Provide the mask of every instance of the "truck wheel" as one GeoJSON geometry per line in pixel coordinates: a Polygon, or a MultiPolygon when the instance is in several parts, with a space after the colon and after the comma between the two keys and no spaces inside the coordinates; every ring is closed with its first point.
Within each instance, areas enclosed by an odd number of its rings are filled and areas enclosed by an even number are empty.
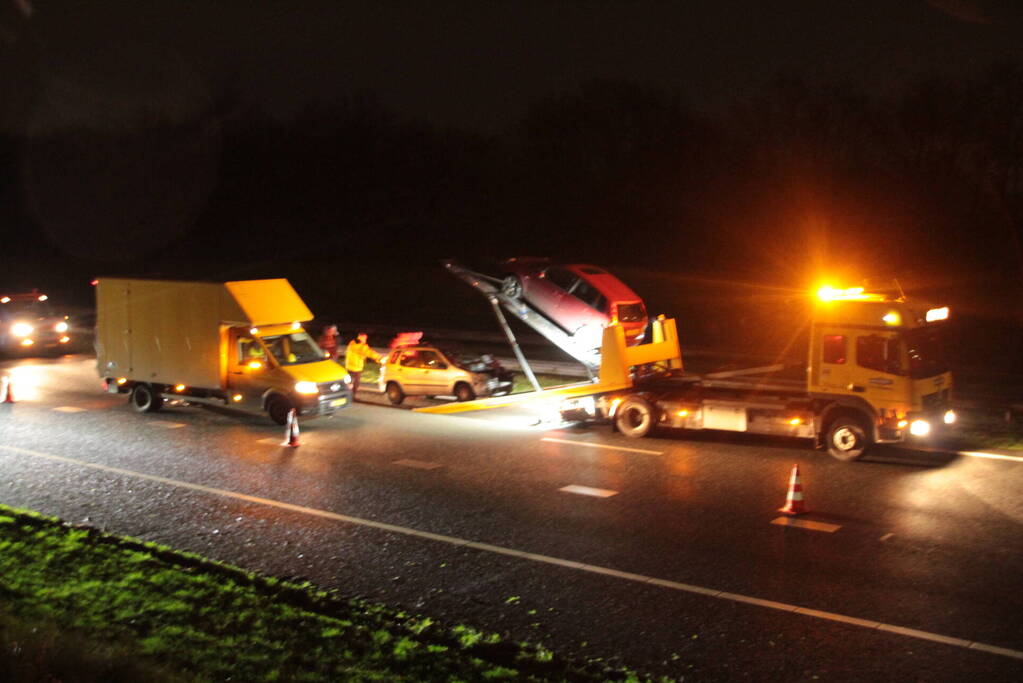
{"type": "Polygon", "coordinates": [[[136,412],[142,413],[146,413],[158,411],[163,405],[163,399],[155,390],[151,385],[140,383],[135,385],[131,392],[130,399],[132,406],[136,412]]]}
{"type": "Polygon", "coordinates": [[[268,398],[266,404],[266,410],[268,415],[273,422],[279,425],[286,425],[289,413],[293,408],[292,403],[284,397],[275,395],[268,398]]]}
{"type": "Polygon", "coordinates": [[[471,386],[463,382],[459,382],[455,388],[455,394],[457,401],[463,402],[473,400],[477,397],[471,386]]]}
{"type": "Polygon", "coordinates": [[[652,430],[657,421],[656,409],[646,400],[639,397],[631,397],[624,400],[619,406],[615,414],[615,425],[619,432],[630,438],[639,438],[647,436],[652,430]]]}
{"type": "Polygon", "coordinates": [[[862,421],[852,416],[843,415],[836,418],[831,422],[827,431],[826,442],[829,454],[838,459],[845,461],[857,460],[863,456],[871,444],[871,440],[862,421]]]}
{"type": "Polygon", "coordinates": [[[387,383],[385,392],[389,401],[394,405],[398,405],[402,403],[405,397],[405,394],[400,385],[396,382],[391,381],[387,383]]]}
{"type": "Polygon", "coordinates": [[[518,277],[514,275],[509,275],[502,280],[501,289],[502,294],[509,298],[518,299],[522,294],[522,284],[518,277]]]}

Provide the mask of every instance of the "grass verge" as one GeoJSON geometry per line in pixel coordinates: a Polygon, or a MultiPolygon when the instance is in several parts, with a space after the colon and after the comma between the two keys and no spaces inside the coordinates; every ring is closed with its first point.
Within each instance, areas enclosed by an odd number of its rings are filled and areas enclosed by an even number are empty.
{"type": "Polygon", "coordinates": [[[0,679],[7,681],[181,681],[204,680],[271,681],[473,681],[509,679],[547,681],[650,680],[632,672],[590,662],[568,660],[539,645],[516,642],[466,626],[445,626],[425,617],[320,590],[310,584],[289,583],[151,543],[106,534],[90,527],[73,526],[32,512],[0,505],[0,679]]]}

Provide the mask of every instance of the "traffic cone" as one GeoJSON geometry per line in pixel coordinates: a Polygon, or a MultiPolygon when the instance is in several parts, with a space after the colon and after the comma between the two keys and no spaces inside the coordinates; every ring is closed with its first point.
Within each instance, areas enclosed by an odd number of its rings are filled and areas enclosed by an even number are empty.
{"type": "Polygon", "coordinates": [[[13,392],[12,382],[9,376],[5,375],[2,379],[2,392],[4,397],[2,403],[15,403],[13,392]]]}
{"type": "Polygon", "coordinates": [[[794,465],[791,474],[785,506],[778,511],[790,515],[796,515],[808,512],[804,504],[803,494],[798,465],[794,465]]]}
{"type": "Polygon", "coordinates": [[[290,409],[288,415],[286,429],[286,436],[285,441],[280,445],[291,447],[297,447],[300,445],[299,440],[299,429],[295,409],[290,409]]]}

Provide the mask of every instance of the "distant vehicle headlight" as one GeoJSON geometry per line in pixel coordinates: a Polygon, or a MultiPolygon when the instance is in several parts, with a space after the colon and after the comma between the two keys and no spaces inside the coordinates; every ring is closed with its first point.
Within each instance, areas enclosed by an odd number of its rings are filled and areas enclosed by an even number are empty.
{"type": "Polygon", "coordinates": [[[27,323],[21,322],[17,322],[12,325],[11,330],[12,335],[19,338],[28,337],[34,330],[33,326],[27,323]]]}
{"type": "Polygon", "coordinates": [[[309,381],[300,381],[295,384],[295,391],[300,394],[311,395],[319,393],[316,383],[309,381]]]}
{"type": "Polygon", "coordinates": [[[65,321],[61,321],[55,324],[55,331],[59,333],[63,333],[68,331],[69,327],[68,323],[65,321]]]}
{"type": "Polygon", "coordinates": [[[926,436],[929,434],[931,427],[927,420],[918,419],[912,421],[910,425],[910,433],[915,436],[921,437],[926,436]]]}
{"type": "Polygon", "coordinates": [[[955,411],[950,409],[945,412],[943,416],[943,420],[945,424],[950,425],[955,423],[957,418],[955,411]]]}

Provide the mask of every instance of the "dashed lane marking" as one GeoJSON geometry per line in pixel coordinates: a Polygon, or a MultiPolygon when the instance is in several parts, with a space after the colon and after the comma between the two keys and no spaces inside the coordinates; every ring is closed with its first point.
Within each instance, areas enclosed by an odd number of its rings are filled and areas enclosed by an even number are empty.
{"type": "Polygon", "coordinates": [[[1023,462],[1023,457],[1019,456],[984,452],[959,452],[959,455],[970,457],[999,460],[1003,460],[1019,462],[1023,462]]]}
{"type": "Polygon", "coordinates": [[[431,470],[440,468],[443,466],[437,463],[410,459],[395,460],[393,464],[405,467],[424,470],[431,470]]]}
{"type": "Polygon", "coordinates": [[[559,491],[576,494],[597,497],[606,498],[617,495],[618,491],[590,487],[578,485],[569,485],[559,489],[559,491]]]}
{"type": "Polygon", "coordinates": [[[75,413],[82,412],[86,411],[86,409],[74,406],[60,406],[52,409],[53,411],[69,413],[75,413]]]}
{"type": "Polygon", "coordinates": [[[544,555],[529,553],[513,549],[331,512],[197,484],[32,450],[0,444],[0,450],[78,466],[232,499],[404,535],[536,562],[689,593],[796,614],[949,645],[1022,660],[1023,651],[943,635],[830,612],[682,583],[544,555]]]}
{"type": "Polygon", "coordinates": [[[882,536],[879,540],[883,542],[887,541],[888,540],[894,536],[894,533],[889,532],[882,536]]]}
{"type": "Polygon", "coordinates": [[[540,441],[555,443],[569,444],[595,448],[650,454],[657,455],[662,455],[664,451],[659,451],[618,446],[581,441],[568,440],[549,437],[543,437],[540,441]]]}
{"type": "Polygon", "coordinates": [[[278,438],[268,437],[257,440],[259,441],[256,442],[260,443],[274,445],[285,445],[286,439],[278,438]]]}
{"type": "Polygon", "coordinates": [[[182,428],[186,426],[184,423],[179,423],[159,420],[150,421],[150,424],[159,427],[163,428],[170,429],[182,428]]]}
{"type": "Polygon", "coordinates": [[[833,533],[840,529],[840,525],[825,523],[790,517],[780,517],[773,520],[771,523],[776,525],[801,528],[820,532],[833,533]]]}

